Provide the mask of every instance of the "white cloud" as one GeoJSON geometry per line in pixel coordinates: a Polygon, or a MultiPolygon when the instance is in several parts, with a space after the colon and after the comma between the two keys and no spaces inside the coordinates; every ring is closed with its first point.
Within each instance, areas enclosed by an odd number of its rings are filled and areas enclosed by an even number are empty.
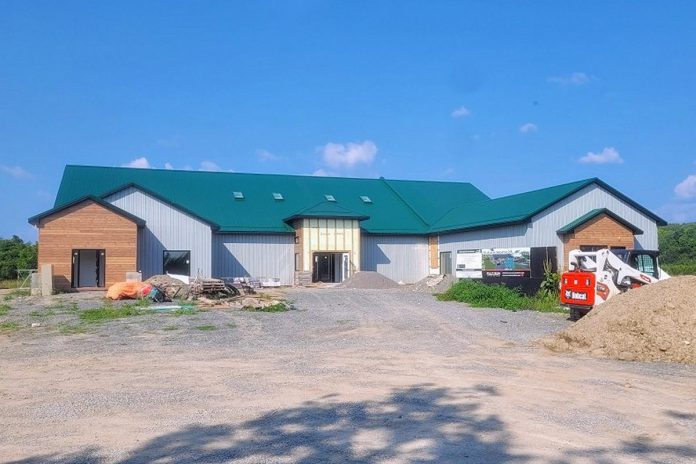
{"type": "Polygon", "coordinates": [[[549,82],[558,84],[563,85],[583,85],[589,83],[593,78],[593,77],[583,72],[575,72],[566,75],[552,76],[548,78],[549,82]]]}
{"type": "Polygon", "coordinates": [[[674,192],[677,198],[684,199],[690,199],[696,197],[696,175],[689,175],[682,181],[675,186],[674,192]]]}
{"type": "Polygon", "coordinates": [[[590,152],[578,159],[578,162],[585,164],[621,164],[625,161],[621,157],[619,153],[615,148],[611,147],[605,147],[602,151],[598,153],[590,152]]]}
{"type": "Polygon", "coordinates": [[[172,164],[168,162],[167,161],[164,165],[164,169],[169,170],[173,170],[174,168],[172,164]]]}
{"type": "Polygon", "coordinates": [[[201,162],[199,169],[199,171],[203,171],[216,172],[222,171],[222,169],[217,163],[207,160],[201,162]]]}
{"type": "Polygon", "coordinates": [[[23,168],[19,166],[12,166],[0,165],[0,171],[1,171],[17,179],[25,180],[29,180],[34,179],[35,176],[23,168]]]}
{"type": "Polygon", "coordinates": [[[538,126],[533,123],[529,122],[520,126],[519,129],[520,133],[525,134],[535,132],[538,130],[538,126]]]}
{"type": "Polygon", "coordinates": [[[150,163],[147,158],[143,157],[140,157],[133,160],[128,163],[122,165],[122,167],[139,168],[144,169],[148,169],[153,167],[150,163]]]}
{"type": "Polygon", "coordinates": [[[466,117],[471,115],[471,111],[467,108],[463,106],[460,107],[452,111],[451,116],[451,117],[456,118],[466,117]]]}
{"type": "Polygon", "coordinates": [[[259,160],[264,161],[272,161],[279,160],[281,156],[278,156],[266,150],[260,149],[256,151],[256,154],[259,160]]]}
{"type": "Polygon", "coordinates": [[[324,146],[317,149],[318,152],[322,154],[322,161],[329,167],[333,169],[350,169],[360,165],[371,165],[375,159],[378,149],[375,143],[369,140],[359,143],[350,143],[344,144],[332,143],[328,143],[324,146]]]}

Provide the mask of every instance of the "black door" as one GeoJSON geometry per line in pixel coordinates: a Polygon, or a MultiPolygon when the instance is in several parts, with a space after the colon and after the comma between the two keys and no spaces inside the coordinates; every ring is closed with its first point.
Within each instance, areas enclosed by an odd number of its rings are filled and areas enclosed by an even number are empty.
{"type": "Polygon", "coordinates": [[[98,287],[105,287],[105,269],[106,265],[105,254],[105,250],[101,249],[77,249],[72,251],[72,265],[71,288],[98,287]]]}
{"type": "Polygon", "coordinates": [[[321,282],[330,283],[335,282],[336,253],[314,253],[313,274],[313,282],[321,282]]]}

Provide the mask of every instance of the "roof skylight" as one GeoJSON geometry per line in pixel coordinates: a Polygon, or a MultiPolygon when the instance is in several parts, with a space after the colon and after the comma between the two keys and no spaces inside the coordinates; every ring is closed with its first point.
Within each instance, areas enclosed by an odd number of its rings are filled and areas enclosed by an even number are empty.
{"type": "Polygon", "coordinates": [[[372,203],[372,201],[369,196],[363,195],[359,197],[361,198],[361,200],[365,203],[372,203]]]}
{"type": "Polygon", "coordinates": [[[233,196],[234,198],[239,200],[244,199],[244,195],[242,192],[238,191],[234,191],[233,194],[233,196]]]}
{"type": "Polygon", "coordinates": [[[275,193],[272,193],[274,199],[277,200],[283,200],[284,198],[282,194],[277,192],[273,192],[275,193]]]}
{"type": "Polygon", "coordinates": [[[336,202],[336,200],[334,196],[329,194],[326,194],[324,195],[327,201],[332,202],[336,202]]]}

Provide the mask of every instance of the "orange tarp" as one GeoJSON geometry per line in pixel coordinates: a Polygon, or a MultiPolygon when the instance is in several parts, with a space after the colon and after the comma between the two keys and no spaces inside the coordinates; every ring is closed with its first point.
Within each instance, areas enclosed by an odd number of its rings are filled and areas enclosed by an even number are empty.
{"type": "Polygon", "coordinates": [[[130,299],[136,299],[145,297],[150,293],[153,287],[150,284],[141,282],[118,282],[109,287],[106,297],[113,300],[130,299]]]}

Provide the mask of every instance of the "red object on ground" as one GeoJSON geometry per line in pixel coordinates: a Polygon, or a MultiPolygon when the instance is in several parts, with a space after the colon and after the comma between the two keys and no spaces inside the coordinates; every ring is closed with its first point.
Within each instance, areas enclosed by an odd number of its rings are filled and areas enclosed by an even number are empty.
{"type": "Polygon", "coordinates": [[[574,306],[592,307],[595,303],[596,278],[594,273],[578,271],[569,271],[562,274],[561,279],[561,290],[560,295],[561,303],[565,305],[574,306]]]}

